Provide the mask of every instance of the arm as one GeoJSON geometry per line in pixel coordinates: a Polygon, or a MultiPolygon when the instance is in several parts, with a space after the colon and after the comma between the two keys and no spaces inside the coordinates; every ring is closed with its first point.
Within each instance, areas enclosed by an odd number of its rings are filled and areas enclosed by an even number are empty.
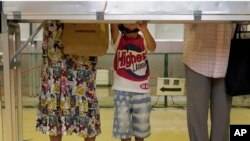
{"type": "Polygon", "coordinates": [[[114,44],[115,44],[116,41],[119,34],[118,24],[111,24],[111,37],[114,44]]]}
{"type": "Polygon", "coordinates": [[[154,51],[156,47],[156,43],[154,39],[149,31],[147,27],[147,24],[145,23],[137,23],[137,28],[141,31],[143,35],[147,45],[147,49],[152,52],[154,52],[154,51]]]}

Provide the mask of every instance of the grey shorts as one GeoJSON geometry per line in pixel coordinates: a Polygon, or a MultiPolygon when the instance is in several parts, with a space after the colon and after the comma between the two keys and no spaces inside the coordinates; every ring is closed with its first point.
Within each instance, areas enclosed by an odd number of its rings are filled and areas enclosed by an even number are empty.
{"type": "Polygon", "coordinates": [[[114,98],[114,110],[115,108],[114,114],[113,133],[113,137],[122,139],[126,139],[131,137],[134,136],[139,138],[143,138],[147,137],[151,134],[150,127],[150,121],[151,103],[151,99],[150,94],[138,93],[119,91],[115,91],[114,98]]]}

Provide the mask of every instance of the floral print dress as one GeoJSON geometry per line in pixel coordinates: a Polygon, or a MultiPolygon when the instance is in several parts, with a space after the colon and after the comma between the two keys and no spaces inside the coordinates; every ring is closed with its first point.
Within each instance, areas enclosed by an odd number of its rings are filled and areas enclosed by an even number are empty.
{"type": "Polygon", "coordinates": [[[69,135],[75,133],[84,137],[93,137],[101,133],[98,101],[95,93],[96,87],[95,83],[96,73],[97,57],[81,56],[65,55],[63,52],[63,47],[61,43],[61,38],[63,30],[64,24],[60,23],[57,21],[50,21],[45,24],[44,29],[42,49],[43,51],[43,61],[41,75],[41,80],[39,101],[38,108],[36,129],[52,136],[55,136],[59,134],[64,135],[69,135]]]}

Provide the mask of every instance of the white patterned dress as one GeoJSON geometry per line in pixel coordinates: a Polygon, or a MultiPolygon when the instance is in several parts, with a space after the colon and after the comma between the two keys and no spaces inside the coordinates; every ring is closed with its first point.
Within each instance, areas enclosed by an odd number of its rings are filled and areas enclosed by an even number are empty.
{"type": "Polygon", "coordinates": [[[101,133],[100,126],[100,118],[98,102],[95,91],[96,90],[96,86],[95,82],[96,74],[97,57],[81,56],[65,55],[63,52],[63,47],[61,43],[61,38],[64,25],[56,21],[49,21],[44,27],[43,42],[42,46],[43,52],[43,62],[42,66],[40,92],[38,108],[36,129],[52,136],[55,136],[59,134],[64,135],[68,135],[75,133],[80,136],[87,137],[93,137],[101,133]]]}

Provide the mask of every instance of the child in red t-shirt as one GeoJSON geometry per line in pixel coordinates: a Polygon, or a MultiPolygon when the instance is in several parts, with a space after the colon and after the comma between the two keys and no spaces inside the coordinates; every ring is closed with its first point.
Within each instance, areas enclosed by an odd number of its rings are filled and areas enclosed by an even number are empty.
{"type": "Polygon", "coordinates": [[[147,138],[150,134],[150,120],[151,103],[149,83],[149,68],[147,56],[148,51],[154,51],[156,47],[155,41],[149,31],[146,23],[138,23],[134,24],[111,24],[111,36],[114,43],[115,43],[113,47],[116,52],[114,60],[114,82],[112,88],[114,91],[114,104],[115,112],[114,116],[113,135],[115,138],[119,138],[123,141],[131,141],[131,137],[135,135],[135,141],[143,141],[146,136],[147,138]],[[143,36],[138,33],[140,31],[143,35],[143,36]]]}

